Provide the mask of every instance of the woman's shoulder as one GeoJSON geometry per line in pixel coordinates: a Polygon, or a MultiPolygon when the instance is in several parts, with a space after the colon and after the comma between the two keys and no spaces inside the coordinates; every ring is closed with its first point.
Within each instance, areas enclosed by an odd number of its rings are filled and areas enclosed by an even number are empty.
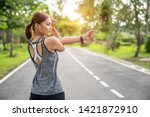
{"type": "Polygon", "coordinates": [[[64,46],[63,45],[57,37],[53,36],[52,37],[48,37],[46,38],[44,44],[45,42],[46,47],[50,48],[48,49],[56,50],[61,52],[64,51],[64,46]]]}
{"type": "Polygon", "coordinates": [[[49,37],[46,37],[44,40],[44,45],[47,47],[45,48],[49,48],[47,49],[51,51],[55,48],[56,44],[57,38],[53,36],[49,37]]]}
{"type": "Polygon", "coordinates": [[[56,37],[54,36],[50,36],[52,37],[46,37],[44,43],[47,45],[55,45],[59,42],[60,43],[59,39],[56,37]]]}

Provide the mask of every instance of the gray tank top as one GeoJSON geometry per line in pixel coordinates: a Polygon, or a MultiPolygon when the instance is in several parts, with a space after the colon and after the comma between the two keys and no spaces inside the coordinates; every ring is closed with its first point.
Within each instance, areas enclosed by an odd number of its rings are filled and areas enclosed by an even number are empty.
{"type": "Polygon", "coordinates": [[[54,53],[53,53],[49,51],[46,47],[44,43],[45,37],[42,38],[38,40],[38,41],[34,43],[30,40],[29,42],[28,49],[31,59],[35,66],[36,70],[36,71],[32,84],[31,92],[35,94],[44,95],[51,95],[63,92],[64,91],[62,86],[61,83],[61,82],[57,73],[57,69],[58,55],[56,50],[54,53]],[[41,57],[39,53],[38,54],[37,45],[38,43],[41,43],[42,55],[41,57]],[[32,47],[34,53],[34,57],[32,57],[30,52],[29,47],[32,47]],[[36,59],[39,59],[40,61],[40,63],[38,64],[36,63],[36,59]]]}

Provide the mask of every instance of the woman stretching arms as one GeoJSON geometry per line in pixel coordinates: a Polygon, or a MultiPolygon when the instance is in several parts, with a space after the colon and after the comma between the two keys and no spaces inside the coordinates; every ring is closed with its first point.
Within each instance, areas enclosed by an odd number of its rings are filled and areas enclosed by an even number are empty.
{"type": "Polygon", "coordinates": [[[26,36],[26,38],[29,40],[28,49],[31,59],[34,64],[36,68],[36,72],[33,79],[31,91],[30,100],[64,100],[65,98],[65,94],[60,80],[57,74],[57,68],[58,56],[57,51],[62,53],[65,49],[64,45],[67,44],[75,43],[79,42],[83,43],[83,42],[88,40],[92,40],[93,35],[95,32],[94,30],[88,31],[85,35],[78,37],[61,37],[55,28],[53,19],[49,17],[49,15],[43,12],[38,12],[33,15],[30,25],[27,25],[25,32],[26,36]],[[52,37],[49,36],[50,32],[52,32],[54,36],[52,37]]]}

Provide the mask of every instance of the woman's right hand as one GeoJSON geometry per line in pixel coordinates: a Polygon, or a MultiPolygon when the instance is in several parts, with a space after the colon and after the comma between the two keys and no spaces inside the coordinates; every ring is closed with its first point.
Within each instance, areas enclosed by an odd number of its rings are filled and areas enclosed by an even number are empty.
{"type": "Polygon", "coordinates": [[[56,20],[53,18],[51,18],[51,22],[50,31],[53,33],[55,29],[56,20]]]}

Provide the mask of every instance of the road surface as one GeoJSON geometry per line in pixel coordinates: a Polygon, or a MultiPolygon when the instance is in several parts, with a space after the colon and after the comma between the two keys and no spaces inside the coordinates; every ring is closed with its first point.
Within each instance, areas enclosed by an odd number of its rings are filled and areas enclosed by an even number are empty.
{"type": "MultiPolygon", "coordinates": [[[[132,68],[130,68],[134,66],[129,66],[125,63],[115,60],[103,56],[83,49],[68,47],[65,52],[59,53],[58,72],[59,75],[65,90],[66,98],[68,100],[150,100],[150,74],[139,71],[132,68]]],[[[0,100],[28,100],[29,98],[32,80],[35,72],[35,69],[31,61],[30,61],[14,73],[6,80],[0,83],[0,100]]]]}

